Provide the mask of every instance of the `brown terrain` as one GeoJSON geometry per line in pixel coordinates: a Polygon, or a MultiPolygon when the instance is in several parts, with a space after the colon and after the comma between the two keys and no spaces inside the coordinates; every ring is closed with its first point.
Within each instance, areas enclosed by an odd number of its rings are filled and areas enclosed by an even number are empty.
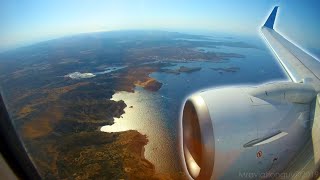
{"type": "Polygon", "coordinates": [[[147,80],[143,82],[139,81],[139,80],[134,83],[137,86],[143,87],[144,89],[152,91],[157,91],[161,88],[162,84],[163,83],[158,82],[156,79],[152,78],[148,78],[147,80]]]}
{"type": "MultiPolygon", "coordinates": [[[[256,48],[243,42],[223,41],[214,41],[208,37],[158,31],[150,33],[136,31],[130,36],[123,32],[116,32],[81,35],[48,41],[0,54],[0,89],[11,117],[26,148],[43,179],[187,179],[183,172],[163,174],[155,171],[154,165],[144,158],[144,147],[148,141],[147,137],[136,131],[129,131],[113,133],[106,133],[99,130],[101,126],[114,124],[114,117],[119,118],[124,112],[126,105],[124,101],[115,101],[111,100],[112,95],[118,91],[134,92],[136,85],[150,91],[157,91],[162,87],[162,83],[149,76],[152,72],[174,73],[172,74],[187,73],[201,70],[201,68],[190,68],[182,66],[178,69],[170,70],[165,68],[171,66],[172,61],[200,60],[211,61],[220,61],[232,58],[244,58],[242,54],[214,52],[203,52],[195,50],[196,47],[213,47],[223,46],[247,48],[256,48]],[[92,78],[84,79],[72,79],[64,76],[70,73],[75,72],[96,72],[115,65],[127,66],[128,67],[111,73],[98,75],[92,78]],[[198,41],[178,40],[178,38],[198,38],[205,41],[198,41]]],[[[238,69],[228,69],[232,72],[238,69]]]]}
{"type": "MultiPolygon", "coordinates": [[[[16,106],[15,111],[15,117],[18,124],[20,134],[41,176],[47,179],[156,179],[185,179],[185,175],[181,172],[167,174],[163,174],[155,172],[154,165],[144,158],[144,146],[148,141],[145,135],[143,135],[136,131],[130,131],[115,133],[107,133],[99,131],[100,126],[108,124],[113,124],[113,117],[120,117],[124,112],[123,110],[126,106],[123,101],[113,101],[108,99],[107,94],[110,98],[114,92],[110,92],[103,86],[98,86],[89,80],[75,81],[73,79],[71,84],[54,88],[49,88],[43,87],[26,91],[15,98],[12,106],[16,106]],[[98,98],[101,93],[107,98],[98,98]],[[32,97],[32,101],[28,101],[29,97],[32,97]],[[88,90],[90,89],[95,91],[92,93],[88,90]]],[[[122,79],[112,86],[124,91],[133,92],[135,86],[140,86],[149,91],[156,91],[161,88],[161,83],[154,79],[149,77],[149,74],[159,69],[159,67],[142,67],[130,68],[116,77],[122,79]]],[[[70,81],[66,77],[64,81],[70,81]]]]}

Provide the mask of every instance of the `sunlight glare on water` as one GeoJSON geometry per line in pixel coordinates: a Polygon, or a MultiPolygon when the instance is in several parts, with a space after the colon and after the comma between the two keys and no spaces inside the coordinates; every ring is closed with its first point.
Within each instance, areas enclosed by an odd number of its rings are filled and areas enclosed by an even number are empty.
{"type": "Polygon", "coordinates": [[[146,135],[149,141],[145,148],[145,158],[154,164],[157,172],[171,172],[175,171],[177,167],[175,159],[177,159],[171,151],[174,150],[176,145],[174,143],[170,138],[168,130],[165,126],[165,120],[163,114],[164,114],[159,107],[159,103],[162,101],[162,97],[158,94],[146,91],[137,87],[135,93],[123,92],[118,92],[112,96],[112,100],[118,101],[123,100],[128,106],[124,109],[125,113],[119,118],[115,118],[115,122],[112,126],[108,125],[102,127],[100,131],[109,132],[119,132],[129,130],[136,130],[142,134],[146,135]]]}

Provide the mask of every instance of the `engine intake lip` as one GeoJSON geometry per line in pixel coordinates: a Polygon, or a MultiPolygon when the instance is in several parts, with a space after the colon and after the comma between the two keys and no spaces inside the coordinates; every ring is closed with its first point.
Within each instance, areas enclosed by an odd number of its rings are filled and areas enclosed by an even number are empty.
{"type": "Polygon", "coordinates": [[[184,158],[188,172],[192,178],[197,179],[210,179],[212,175],[214,164],[214,156],[215,152],[214,143],[214,137],[213,126],[207,106],[204,100],[201,96],[196,95],[189,98],[186,102],[183,109],[182,123],[183,133],[183,146],[184,158]]]}

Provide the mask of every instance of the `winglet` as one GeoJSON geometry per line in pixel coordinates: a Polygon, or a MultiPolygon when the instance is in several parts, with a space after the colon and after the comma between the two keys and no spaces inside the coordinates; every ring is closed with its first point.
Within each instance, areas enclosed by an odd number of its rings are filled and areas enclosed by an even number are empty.
{"type": "Polygon", "coordinates": [[[263,27],[267,27],[271,29],[273,29],[274,24],[277,12],[279,6],[275,6],[273,10],[269,16],[263,27]]]}

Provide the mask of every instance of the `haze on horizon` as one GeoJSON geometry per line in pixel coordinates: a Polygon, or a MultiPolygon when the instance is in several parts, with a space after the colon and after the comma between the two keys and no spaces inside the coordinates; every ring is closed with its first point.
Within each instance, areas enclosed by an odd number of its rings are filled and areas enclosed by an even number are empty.
{"type": "Polygon", "coordinates": [[[320,53],[320,42],[317,37],[320,30],[320,25],[318,22],[320,2],[313,0],[302,1],[296,0],[262,0],[258,1],[242,0],[226,0],[222,1],[214,0],[189,0],[191,1],[177,0],[173,1],[167,0],[106,0],[108,1],[96,0],[89,1],[81,0],[59,0],[49,1],[33,0],[27,1],[5,0],[0,2],[0,52],[9,49],[59,37],[75,34],[89,32],[120,30],[135,29],[144,29],[178,31],[213,32],[227,33],[238,35],[255,36],[259,35],[258,29],[271,10],[275,5],[279,5],[282,12],[279,16],[277,25],[277,29],[288,37],[309,50],[312,49],[320,53]]]}

